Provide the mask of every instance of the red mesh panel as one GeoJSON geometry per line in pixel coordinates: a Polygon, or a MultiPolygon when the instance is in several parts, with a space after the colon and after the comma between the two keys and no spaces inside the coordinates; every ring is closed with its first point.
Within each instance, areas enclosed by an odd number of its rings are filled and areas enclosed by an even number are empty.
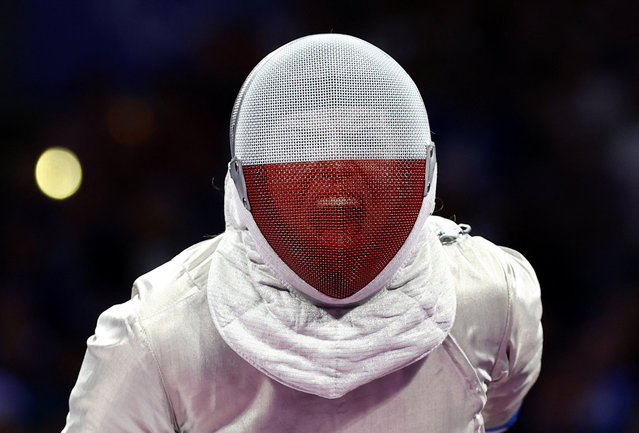
{"type": "Polygon", "coordinates": [[[353,295],[371,281],[394,257],[408,236],[417,218],[423,198],[425,161],[421,160],[360,160],[303,162],[244,166],[244,173],[252,215],[265,238],[282,260],[300,277],[319,291],[331,297],[341,299],[353,295]]]}

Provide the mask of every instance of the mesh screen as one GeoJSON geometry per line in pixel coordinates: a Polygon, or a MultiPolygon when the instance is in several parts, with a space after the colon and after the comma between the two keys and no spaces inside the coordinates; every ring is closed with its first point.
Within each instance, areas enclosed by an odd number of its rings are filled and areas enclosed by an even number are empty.
{"type": "Polygon", "coordinates": [[[345,160],[256,165],[245,167],[245,177],[253,216],[264,237],[285,263],[302,279],[319,291],[334,298],[342,299],[352,295],[368,284],[393,258],[408,236],[418,216],[423,197],[425,160],[345,160]]]}
{"type": "Polygon", "coordinates": [[[415,222],[423,199],[425,162],[430,133],[426,112],[417,88],[405,71],[389,56],[369,43],[349,36],[330,34],[301,38],[273,52],[254,69],[240,92],[233,111],[231,133],[234,156],[242,162],[247,192],[253,218],[270,246],[296,274],[316,289],[331,297],[342,299],[355,293],[373,279],[391,260],[405,241],[415,222]]]}
{"type": "Polygon", "coordinates": [[[277,50],[254,70],[238,99],[233,121],[234,154],[245,165],[318,160],[353,159],[417,159],[426,157],[425,145],[430,142],[430,132],[426,112],[418,90],[406,72],[391,57],[372,45],[358,39],[341,35],[318,35],[297,40],[277,50]]]}

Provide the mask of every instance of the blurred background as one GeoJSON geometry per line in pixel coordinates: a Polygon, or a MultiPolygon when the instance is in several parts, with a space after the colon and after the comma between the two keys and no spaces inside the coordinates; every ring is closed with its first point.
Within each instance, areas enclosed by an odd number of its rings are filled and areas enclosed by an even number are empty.
{"type": "Polygon", "coordinates": [[[0,432],[59,432],[65,423],[69,395],[98,315],[110,305],[128,300],[133,280],[196,242],[223,231],[222,186],[228,159],[228,124],[233,101],[245,77],[263,56],[286,42],[306,34],[332,32],[352,34],[372,42],[392,55],[416,81],[427,107],[439,158],[438,215],[473,225],[473,233],[521,251],[535,267],[543,289],[545,349],[541,378],[525,402],[513,432],[639,432],[639,229],[639,6],[629,1],[470,1],[429,2],[381,1],[299,3],[283,0],[237,2],[194,0],[86,0],[82,1],[6,0],[0,15],[0,142],[2,146],[0,193],[4,198],[0,218],[0,432]]]}

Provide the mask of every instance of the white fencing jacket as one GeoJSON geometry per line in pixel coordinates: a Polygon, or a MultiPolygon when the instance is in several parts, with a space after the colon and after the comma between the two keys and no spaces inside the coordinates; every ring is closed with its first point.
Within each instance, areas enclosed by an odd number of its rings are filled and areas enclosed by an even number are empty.
{"type": "MultiPolygon", "coordinates": [[[[328,315],[318,307],[310,306],[280,333],[282,306],[276,301],[293,295],[261,265],[259,278],[239,259],[255,253],[238,247],[237,239],[246,229],[229,220],[225,233],[192,246],[167,263],[139,278],[134,285],[132,299],[101,314],[70,399],[70,410],[63,433],[120,432],[138,433],[287,432],[403,432],[453,433],[504,431],[512,424],[523,399],[539,374],[542,345],[540,288],[531,265],[518,253],[468,234],[452,221],[430,216],[424,228],[423,244],[431,244],[430,257],[413,256],[417,267],[432,262],[445,267],[454,296],[440,296],[422,313],[437,326],[405,325],[399,337],[385,329],[386,306],[374,314],[375,335],[388,335],[386,350],[378,352],[379,338],[370,340],[373,348],[367,353],[360,343],[371,336],[364,320],[353,311],[328,315]],[[334,342],[326,350],[341,350],[333,356],[304,356],[313,350],[292,332],[320,333],[316,323],[332,320],[341,327],[345,340],[334,342]],[[425,346],[420,356],[410,355],[414,345],[425,346]],[[252,278],[260,280],[258,288],[243,283],[252,278]],[[336,357],[335,369],[324,369],[323,363],[330,363],[336,357]],[[333,386],[348,383],[341,391],[332,394],[333,386]],[[233,330],[223,327],[231,322],[243,324],[233,330]],[[220,313],[218,303],[227,304],[220,313]],[[263,352],[266,359],[255,360],[263,352]]],[[[405,281],[418,281],[419,274],[404,270],[405,281]]],[[[403,315],[394,315],[393,326],[402,321],[403,315]]],[[[414,308],[415,302],[407,297],[406,308],[414,308]]],[[[392,290],[405,290],[403,282],[392,290]]]]}

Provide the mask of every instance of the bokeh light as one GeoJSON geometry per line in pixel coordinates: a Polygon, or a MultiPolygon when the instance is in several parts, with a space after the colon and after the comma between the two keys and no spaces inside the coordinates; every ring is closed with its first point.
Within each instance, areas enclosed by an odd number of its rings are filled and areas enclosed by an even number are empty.
{"type": "Polygon", "coordinates": [[[82,179],[82,167],[76,155],[68,149],[59,147],[55,147],[47,150],[40,156],[36,164],[35,173],[36,182],[41,191],[49,197],[58,200],[62,200],[68,198],[77,192],[80,186],[82,179]]]}
{"type": "Polygon", "coordinates": [[[153,131],[154,127],[154,113],[146,102],[140,98],[128,97],[120,97],[115,100],[110,107],[107,114],[107,123],[109,132],[115,141],[121,144],[129,146],[137,145],[147,140],[153,131]]]}

